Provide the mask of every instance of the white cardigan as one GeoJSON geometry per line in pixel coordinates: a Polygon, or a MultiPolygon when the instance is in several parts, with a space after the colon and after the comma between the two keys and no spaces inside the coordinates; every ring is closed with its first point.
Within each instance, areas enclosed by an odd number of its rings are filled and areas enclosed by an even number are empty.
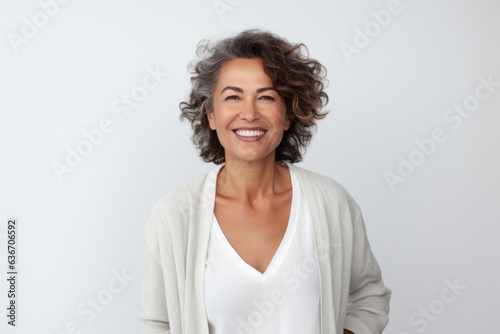
{"type": "MultiPolygon", "coordinates": [[[[156,202],[144,231],[146,270],[143,288],[143,312],[141,316],[141,334],[209,334],[208,324],[204,302],[205,263],[215,200],[216,179],[223,164],[217,166],[203,177],[164,196],[156,202]]],[[[296,175],[300,183],[310,213],[320,274],[321,300],[321,334],[343,334],[344,327],[357,334],[380,334],[387,324],[391,291],[384,285],[379,267],[370,249],[361,212],[358,206],[346,190],[334,180],[291,164],[285,163],[296,175]]]]}

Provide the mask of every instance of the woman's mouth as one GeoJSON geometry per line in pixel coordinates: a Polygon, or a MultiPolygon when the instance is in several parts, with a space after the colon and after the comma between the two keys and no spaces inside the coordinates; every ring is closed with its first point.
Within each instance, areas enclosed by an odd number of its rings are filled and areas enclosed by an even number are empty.
{"type": "Polygon", "coordinates": [[[233,130],[233,131],[239,139],[246,141],[256,141],[260,139],[265,135],[266,131],[267,130],[261,129],[235,129],[237,130],[233,130]]]}

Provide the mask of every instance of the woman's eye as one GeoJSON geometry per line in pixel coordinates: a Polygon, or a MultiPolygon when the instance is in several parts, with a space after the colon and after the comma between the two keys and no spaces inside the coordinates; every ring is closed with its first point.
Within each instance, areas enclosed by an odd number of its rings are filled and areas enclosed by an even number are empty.
{"type": "Polygon", "coordinates": [[[260,99],[273,101],[274,99],[274,97],[270,96],[261,96],[260,99]]]}
{"type": "Polygon", "coordinates": [[[225,100],[235,100],[239,99],[239,96],[233,95],[227,97],[226,98],[225,100]]]}

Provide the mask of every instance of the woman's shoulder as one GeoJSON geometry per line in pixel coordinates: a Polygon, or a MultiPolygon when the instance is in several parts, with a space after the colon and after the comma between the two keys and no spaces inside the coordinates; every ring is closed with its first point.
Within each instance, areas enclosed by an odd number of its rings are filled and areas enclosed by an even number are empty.
{"type": "Polygon", "coordinates": [[[291,164],[287,164],[297,177],[306,196],[317,196],[319,194],[332,200],[345,203],[349,205],[357,205],[350,193],[344,186],[334,179],[330,177],[308,169],[291,164]]]}
{"type": "Polygon", "coordinates": [[[221,166],[216,166],[215,168],[201,176],[169,192],[157,199],[153,207],[153,211],[160,211],[172,214],[182,214],[187,210],[191,210],[202,209],[214,201],[217,171],[219,170],[221,166]]]}

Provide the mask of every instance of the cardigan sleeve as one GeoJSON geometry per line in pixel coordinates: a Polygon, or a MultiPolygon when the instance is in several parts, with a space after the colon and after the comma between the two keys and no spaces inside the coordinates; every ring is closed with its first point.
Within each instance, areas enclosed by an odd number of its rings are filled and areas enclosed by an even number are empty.
{"type": "Polygon", "coordinates": [[[163,273],[159,255],[158,228],[162,218],[161,211],[157,202],[154,207],[144,230],[143,238],[144,242],[145,270],[145,274],[143,282],[142,301],[143,312],[140,317],[141,321],[141,334],[170,334],[170,328],[165,297],[165,286],[163,273]]]}
{"type": "Polygon", "coordinates": [[[344,323],[344,328],[349,330],[356,334],[381,334],[388,322],[388,316],[391,291],[384,285],[379,266],[370,248],[362,215],[359,208],[356,204],[353,225],[353,239],[352,260],[349,295],[346,315],[344,323]]]}

